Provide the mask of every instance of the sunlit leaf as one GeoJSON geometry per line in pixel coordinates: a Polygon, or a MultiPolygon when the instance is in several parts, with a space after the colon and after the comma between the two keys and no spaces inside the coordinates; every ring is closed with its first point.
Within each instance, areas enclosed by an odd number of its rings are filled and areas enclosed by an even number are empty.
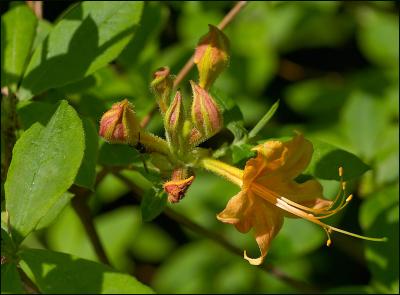
{"type": "Polygon", "coordinates": [[[143,5],[142,1],[127,2],[123,1],[115,2],[94,2],[86,1],[78,4],[68,11],[54,27],[46,39],[36,48],[23,79],[21,87],[17,94],[20,100],[30,99],[36,94],[40,93],[47,89],[61,86],[84,78],[116,58],[131,39],[140,20],[143,5]]]}
{"type": "Polygon", "coordinates": [[[387,237],[387,241],[379,243],[365,241],[365,254],[369,267],[374,279],[382,284],[390,292],[397,292],[396,288],[396,281],[398,289],[399,267],[399,250],[399,201],[398,197],[399,193],[398,183],[379,191],[370,195],[362,205],[359,217],[360,223],[366,235],[374,237],[387,237]]]}
{"type": "Polygon", "coordinates": [[[81,121],[73,108],[69,106],[67,102],[63,101],[45,128],[37,122],[24,132],[14,147],[12,160],[5,185],[6,201],[6,207],[8,211],[13,232],[13,239],[18,243],[36,227],[41,218],[43,218],[70,186],[72,184],[82,160],[84,149],[84,134],[81,121]]]}
{"type": "Polygon", "coordinates": [[[339,167],[343,167],[343,180],[349,180],[358,177],[371,168],[355,155],[351,153],[319,140],[312,140],[314,151],[311,162],[303,174],[307,174],[309,173],[318,178],[330,180],[339,180],[340,178],[338,172],[339,167]]]}
{"type": "Polygon", "coordinates": [[[133,276],[115,271],[111,267],[101,264],[62,253],[36,249],[29,249],[22,251],[21,256],[24,263],[24,269],[29,270],[33,279],[42,293],[59,293],[61,289],[65,293],[77,294],[75,293],[120,294],[150,294],[155,293],[148,287],[136,280],[133,276]]]}
{"type": "Polygon", "coordinates": [[[13,91],[15,91],[18,83],[22,75],[23,75],[26,64],[29,59],[32,45],[36,32],[37,18],[31,9],[23,3],[19,3],[6,12],[1,18],[1,87],[6,86],[11,87],[13,91]]]}

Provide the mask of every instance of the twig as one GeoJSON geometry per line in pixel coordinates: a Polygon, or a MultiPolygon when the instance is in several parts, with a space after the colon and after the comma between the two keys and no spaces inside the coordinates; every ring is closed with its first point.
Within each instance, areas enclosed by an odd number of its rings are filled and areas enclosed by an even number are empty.
{"type": "Polygon", "coordinates": [[[39,289],[36,285],[26,274],[22,269],[18,267],[17,269],[25,290],[28,294],[40,294],[40,290],[39,289]]]}
{"type": "MultiPolygon", "coordinates": [[[[94,224],[90,209],[87,203],[88,198],[92,192],[88,189],[80,187],[73,185],[70,190],[75,196],[72,200],[72,205],[74,209],[79,217],[83,225],[91,243],[100,261],[105,264],[111,265],[103,246],[100,239],[94,224]]],[[[108,172],[105,168],[98,173],[95,186],[107,175],[108,172]]]]}
{"type": "Polygon", "coordinates": [[[151,119],[154,115],[156,112],[158,108],[157,103],[155,103],[152,107],[152,108],[146,116],[141,120],[140,125],[143,128],[145,128],[149,123],[151,119]]]}
{"type": "Polygon", "coordinates": [[[42,19],[43,15],[43,8],[42,10],[43,5],[43,1],[26,1],[27,5],[33,10],[38,19],[42,19]]]}
{"type": "MultiPolygon", "coordinates": [[[[223,30],[234,18],[247,3],[247,1],[239,1],[227,14],[223,19],[217,26],[221,30],[223,30]]],[[[175,90],[180,83],[181,83],[184,78],[190,71],[194,65],[194,55],[192,55],[177,75],[174,84],[175,90]]],[[[143,129],[147,126],[157,109],[157,104],[154,104],[149,112],[142,120],[140,125],[143,129]]]]}
{"type": "Polygon", "coordinates": [[[17,100],[14,94],[9,92],[8,88],[2,89],[2,93],[7,94],[4,96],[2,96],[1,103],[2,114],[1,135],[4,140],[4,154],[2,154],[1,165],[1,180],[3,184],[5,180],[8,172],[9,166],[11,162],[12,156],[12,152],[16,139],[15,131],[17,126],[17,121],[16,108],[17,100]]]}
{"type": "MultiPolygon", "coordinates": [[[[214,241],[232,253],[237,255],[243,258],[243,250],[239,248],[232,244],[220,235],[207,229],[196,223],[191,220],[185,216],[166,206],[163,213],[169,217],[169,218],[185,226],[191,230],[214,241]]],[[[305,293],[316,293],[320,290],[306,283],[290,277],[279,269],[269,264],[259,266],[262,270],[270,274],[283,281],[294,288],[301,291],[305,293]]],[[[113,174],[122,181],[134,192],[134,195],[140,202],[141,196],[143,193],[139,187],[135,185],[132,181],[120,173],[114,171],[113,174]]]]}
{"type": "MultiPolygon", "coordinates": [[[[246,5],[247,1],[239,1],[228,13],[223,19],[217,26],[220,30],[222,30],[229,24],[245,5],[246,5]]],[[[174,83],[174,88],[176,88],[184,78],[190,71],[194,65],[194,56],[193,54],[181,70],[177,75],[175,80],[174,83]]]]}

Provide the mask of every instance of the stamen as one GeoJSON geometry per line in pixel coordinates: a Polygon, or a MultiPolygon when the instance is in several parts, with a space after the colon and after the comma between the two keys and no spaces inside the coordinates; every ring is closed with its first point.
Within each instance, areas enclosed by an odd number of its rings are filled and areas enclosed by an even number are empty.
{"type": "Polygon", "coordinates": [[[342,177],[343,175],[343,168],[341,165],[338,170],[339,172],[339,176],[342,177]]]}
{"type": "Polygon", "coordinates": [[[261,197],[272,204],[292,214],[302,218],[319,225],[328,231],[334,231],[349,235],[355,237],[366,240],[373,241],[386,241],[388,238],[374,238],[363,236],[356,234],[331,226],[319,221],[317,217],[312,217],[307,213],[287,203],[279,198],[275,197],[273,193],[263,186],[255,182],[253,182],[251,187],[257,195],[261,197]]]}
{"type": "Polygon", "coordinates": [[[351,193],[346,199],[346,201],[347,203],[351,201],[353,197],[353,196],[351,193]]]}
{"type": "Polygon", "coordinates": [[[330,235],[331,231],[329,227],[328,229],[325,227],[322,228],[324,229],[326,233],[328,238],[326,244],[328,247],[332,244],[331,238],[330,235]]]}

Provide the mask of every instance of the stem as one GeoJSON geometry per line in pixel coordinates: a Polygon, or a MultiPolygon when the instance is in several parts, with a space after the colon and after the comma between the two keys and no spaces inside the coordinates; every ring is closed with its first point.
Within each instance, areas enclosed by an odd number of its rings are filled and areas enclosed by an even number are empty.
{"type": "MultiPolygon", "coordinates": [[[[245,5],[246,5],[247,1],[239,1],[228,13],[223,19],[217,26],[220,30],[222,30],[229,24],[245,5]]],[[[174,82],[174,88],[176,88],[184,78],[190,71],[194,65],[194,54],[193,54],[178,74],[174,82]]]]}
{"type": "MultiPolygon", "coordinates": [[[[4,145],[4,154],[2,154],[1,165],[1,180],[4,184],[7,175],[9,166],[11,162],[12,156],[12,151],[16,141],[16,137],[15,133],[17,122],[16,108],[17,100],[14,94],[12,93],[2,97],[1,102],[1,118],[2,116],[1,125],[1,136],[2,140],[1,144],[4,145]]],[[[4,91],[8,94],[8,90],[4,91]]]]}
{"type": "MultiPolygon", "coordinates": [[[[223,19],[217,26],[221,30],[223,30],[234,18],[247,3],[247,1],[239,1],[227,14],[223,19]]],[[[173,85],[175,90],[185,77],[190,71],[194,65],[194,53],[186,63],[177,75],[173,85]]],[[[157,104],[155,103],[152,108],[149,112],[142,120],[140,124],[143,129],[147,126],[157,109],[157,104]]]]}
{"type": "Polygon", "coordinates": [[[163,139],[150,133],[144,132],[140,134],[140,143],[144,145],[146,149],[147,152],[152,152],[152,151],[160,153],[171,157],[171,153],[167,142],[163,139]]]}
{"type": "Polygon", "coordinates": [[[28,294],[40,294],[40,290],[39,289],[36,285],[26,274],[22,269],[18,267],[17,269],[22,282],[25,290],[28,294]]]}
{"type": "MultiPolygon", "coordinates": [[[[94,224],[90,209],[87,203],[88,198],[92,192],[88,189],[79,187],[75,185],[73,185],[70,190],[72,192],[76,195],[72,200],[72,205],[80,219],[82,223],[92,245],[100,261],[105,264],[111,265],[106,253],[94,224]]],[[[96,181],[96,185],[105,177],[108,171],[104,169],[98,173],[96,181]]]]}
{"type": "MultiPolygon", "coordinates": [[[[239,256],[243,259],[243,250],[237,247],[231,243],[222,236],[216,233],[211,231],[204,227],[194,222],[185,216],[168,207],[165,207],[164,214],[173,220],[183,225],[194,232],[206,237],[220,245],[224,248],[230,252],[239,256]]],[[[294,288],[306,293],[309,292],[318,292],[318,290],[304,282],[298,280],[290,277],[279,269],[271,265],[260,265],[259,268],[268,273],[283,281],[288,284],[294,288]]],[[[127,185],[134,193],[135,198],[140,201],[141,197],[140,197],[143,193],[140,188],[129,179],[117,171],[112,173],[127,185]]]]}
{"type": "Polygon", "coordinates": [[[26,1],[28,6],[33,10],[38,19],[42,19],[43,11],[42,7],[43,5],[43,1],[26,1]]]}
{"type": "Polygon", "coordinates": [[[157,103],[155,103],[151,109],[145,117],[141,120],[140,125],[141,128],[145,128],[149,123],[151,119],[154,115],[156,112],[158,108],[157,103]]]}

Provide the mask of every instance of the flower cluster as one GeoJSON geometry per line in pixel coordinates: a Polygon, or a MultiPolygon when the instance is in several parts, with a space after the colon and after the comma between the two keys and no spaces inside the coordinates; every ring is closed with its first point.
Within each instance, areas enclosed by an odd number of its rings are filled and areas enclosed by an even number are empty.
{"type": "MultiPolygon", "coordinates": [[[[210,25],[208,33],[201,38],[195,52],[194,61],[198,68],[199,82],[190,81],[193,97],[190,111],[185,109],[182,93],[174,90],[174,78],[168,67],[162,67],[155,72],[151,84],[151,89],[155,97],[162,115],[165,129],[165,134],[169,159],[174,167],[171,173],[171,180],[164,184],[164,189],[168,194],[168,200],[174,203],[180,201],[195,177],[188,156],[193,155],[195,148],[202,142],[215,135],[223,126],[223,118],[220,108],[210,93],[209,89],[223,69],[227,66],[229,58],[228,53],[228,39],[218,28],[210,25]]],[[[134,114],[133,107],[128,101],[124,100],[113,105],[111,109],[104,114],[100,122],[100,135],[111,143],[126,143],[135,146],[139,143],[144,145],[151,150],[159,150],[161,146],[165,146],[165,141],[162,145],[159,139],[141,128],[134,114]],[[145,139],[157,139],[160,146],[156,146],[145,139]]]]}
{"type": "Polygon", "coordinates": [[[286,142],[274,140],[268,141],[253,148],[257,153],[256,157],[248,160],[243,170],[209,157],[208,153],[197,146],[220,131],[223,126],[223,119],[221,110],[209,91],[218,76],[229,63],[228,46],[228,39],[218,28],[210,25],[208,34],[201,38],[195,52],[194,59],[199,75],[198,82],[190,81],[193,97],[190,110],[186,110],[181,91],[175,91],[174,78],[167,66],[156,70],[151,86],[163,118],[166,141],[146,131],[140,126],[133,110],[133,106],[127,100],[114,104],[111,109],[104,114],[100,122],[100,135],[111,143],[125,143],[133,146],[144,145],[146,152],[153,153],[154,164],[162,172],[169,171],[169,180],[164,183],[163,187],[170,203],[179,202],[195,179],[194,168],[204,168],[223,177],[241,187],[240,192],[230,199],[225,209],[216,216],[220,221],[234,225],[238,231],[245,233],[252,229],[260,250],[260,257],[251,259],[244,251],[244,258],[254,265],[260,265],[267,255],[271,242],[281,228],[285,217],[305,219],[322,227],[327,235],[327,247],[331,244],[330,234],[334,231],[364,239],[378,241],[383,239],[363,237],[325,224],[321,220],[335,214],[344,208],[352,199],[352,195],[346,195],[345,189],[346,185],[342,178],[343,168],[339,167],[339,175],[341,179],[339,192],[333,201],[324,199],[321,184],[314,179],[298,184],[294,179],[302,173],[309,164],[313,153],[313,145],[300,134],[296,134],[293,139],[286,142]]]}

